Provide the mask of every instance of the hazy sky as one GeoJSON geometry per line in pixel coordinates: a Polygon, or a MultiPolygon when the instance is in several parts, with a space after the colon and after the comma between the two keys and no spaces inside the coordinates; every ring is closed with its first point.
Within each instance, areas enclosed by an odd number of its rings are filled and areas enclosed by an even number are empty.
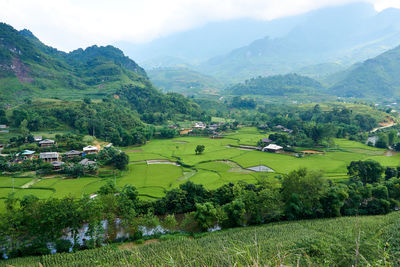
{"type": "MultiPolygon", "coordinates": [[[[117,41],[145,42],[171,33],[196,27],[211,21],[225,20],[237,18],[251,18],[267,20],[301,13],[322,7],[362,1],[362,0],[107,0],[0,0],[0,21],[7,23],[20,30],[26,28],[30,30],[45,43],[61,50],[67,51],[95,44],[102,45],[111,44],[117,41]]],[[[390,7],[400,7],[400,0],[363,0],[375,4],[375,9],[380,10],[390,7]]]]}

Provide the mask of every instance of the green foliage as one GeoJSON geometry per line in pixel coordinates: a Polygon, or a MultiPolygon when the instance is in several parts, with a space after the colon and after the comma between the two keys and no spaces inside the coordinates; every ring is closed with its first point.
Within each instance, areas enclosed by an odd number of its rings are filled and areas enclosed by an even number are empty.
{"type": "Polygon", "coordinates": [[[307,218],[319,217],[323,212],[320,200],[325,192],[326,181],[323,178],[321,173],[317,172],[310,172],[305,169],[299,169],[299,170],[290,172],[289,174],[285,176],[282,182],[282,196],[285,201],[285,214],[288,219],[307,218]]]}
{"type": "Polygon", "coordinates": [[[171,232],[175,231],[177,227],[178,224],[175,218],[175,216],[170,214],[170,215],[165,216],[165,218],[161,221],[160,225],[165,229],[171,232]]]}
{"type": "Polygon", "coordinates": [[[377,162],[373,160],[368,160],[366,161],[352,161],[348,167],[348,174],[352,176],[357,179],[360,179],[364,184],[368,183],[372,183],[379,182],[384,171],[384,168],[377,162]]]}
{"type": "Polygon", "coordinates": [[[283,96],[285,95],[313,91],[320,90],[324,87],[320,83],[308,77],[302,76],[295,74],[289,74],[285,75],[279,75],[267,77],[260,77],[254,78],[247,80],[243,83],[237,84],[226,90],[235,95],[262,95],[283,96]]]}
{"type": "Polygon", "coordinates": [[[196,210],[194,214],[194,218],[202,231],[206,231],[207,229],[211,228],[216,224],[217,220],[217,210],[211,202],[207,202],[203,204],[198,203],[197,205],[196,203],[196,210]]]}
{"type": "Polygon", "coordinates": [[[385,98],[399,95],[398,89],[400,85],[399,77],[400,77],[399,65],[400,47],[397,47],[374,58],[367,60],[350,71],[343,80],[339,82],[329,90],[333,93],[341,96],[354,97],[380,97],[385,96],[385,98]]]}
{"type": "Polygon", "coordinates": [[[205,146],[203,145],[197,145],[195,150],[195,154],[198,155],[203,153],[205,149],[205,146]]]}

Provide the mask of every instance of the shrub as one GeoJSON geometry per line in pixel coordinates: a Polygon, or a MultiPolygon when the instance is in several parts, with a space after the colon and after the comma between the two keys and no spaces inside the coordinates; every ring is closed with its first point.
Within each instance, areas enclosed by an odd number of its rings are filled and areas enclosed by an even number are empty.
{"type": "Polygon", "coordinates": [[[69,252],[70,248],[72,247],[72,243],[68,240],[62,239],[57,239],[55,243],[55,247],[58,253],[63,252],[69,252]]]}

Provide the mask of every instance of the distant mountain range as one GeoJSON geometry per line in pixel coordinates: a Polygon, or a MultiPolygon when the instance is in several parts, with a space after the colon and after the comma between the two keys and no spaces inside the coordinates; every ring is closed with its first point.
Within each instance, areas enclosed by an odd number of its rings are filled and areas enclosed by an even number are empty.
{"type": "Polygon", "coordinates": [[[399,46],[373,58],[354,65],[344,71],[337,73],[328,79],[329,83],[322,84],[312,78],[295,74],[278,75],[253,78],[229,87],[224,91],[228,94],[235,95],[255,95],[278,96],[284,96],[296,94],[310,95],[315,94],[324,94],[342,97],[365,98],[376,101],[382,100],[385,101],[393,100],[398,101],[400,98],[400,46],[399,46]]]}
{"type": "Polygon", "coordinates": [[[154,40],[148,43],[140,44],[135,44],[127,42],[118,42],[114,44],[120,48],[129,56],[136,59],[143,66],[148,69],[154,68],[173,67],[182,67],[196,65],[218,55],[225,54],[236,48],[247,45],[253,41],[268,35],[274,37],[279,37],[283,36],[287,33],[297,24],[301,22],[304,18],[300,17],[289,17],[291,18],[279,19],[269,22],[261,21],[250,19],[241,19],[215,22],[209,23],[200,27],[183,32],[176,33],[171,35],[154,40]]]}
{"type": "Polygon", "coordinates": [[[326,64],[337,67],[333,71],[350,66],[355,63],[377,55],[400,44],[400,9],[388,9],[378,13],[374,10],[372,5],[366,4],[352,4],[346,6],[323,9],[306,14],[306,18],[283,37],[275,38],[267,37],[257,40],[246,46],[234,50],[224,55],[215,57],[200,65],[199,69],[205,73],[226,79],[238,81],[259,75],[274,75],[300,71],[308,68],[309,75],[313,76],[319,72],[318,67],[313,69],[312,66],[326,64]]]}
{"type": "Polygon", "coordinates": [[[329,7],[309,12],[305,14],[269,21],[258,21],[247,19],[208,23],[201,27],[158,39],[146,44],[135,45],[124,42],[117,43],[126,53],[141,62],[146,69],[169,67],[180,67],[189,68],[214,77],[227,84],[240,82],[253,77],[292,73],[294,72],[314,78],[321,79],[336,72],[345,70],[353,64],[378,55],[400,44],[400,10],[391,8],[378,13],[370,3],[353,3],[341,6],[329,7]]]}

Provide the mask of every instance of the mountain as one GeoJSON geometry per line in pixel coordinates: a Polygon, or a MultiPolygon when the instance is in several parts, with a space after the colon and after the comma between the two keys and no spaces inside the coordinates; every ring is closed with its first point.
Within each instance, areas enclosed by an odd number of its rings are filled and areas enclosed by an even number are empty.
{"type": "Polygon", "coordinates": [[[26,98],[37,97],[59,98],[66,99],[81,98],[86,95],[96,98],[109,94],[122,85],[133,84],[146,87],[144,83],[148,78],[143,68],[124,55],[122,51],[112,46],[101,47],[93,46],[86,49],[79,49],[69,53],[62,52],[43,44],[28,30],[18,31],[6,24],[0,23],[0,89],[2,101],[14,101],[26,98]]]}
{"type": "Polygon", "coordinates": [[[227,89],[227,92],[234,95],[258,95],[281,96],[318,91],[321,91],[324,87],[318,82],[308,77],[302,76],[295,74],[288,74],[286,75],[280,75],[265,77],[261,77],[253,78],[242,83],[237,84],[227,89]]]}
{"type": "Polygon", "coordinates": [[[359,64],[347,72],[343,79],[330,88],[330,92],[336,95],[350,97],[370,97],[379,98],[400,97],[400,45],[394,49],[388,51],[374,58],[367,60],[361,64],[359,64]]]}
{"type": "MultiPolygon", "coordinates": [[[[69,53],[62,52],[43,44],[28,30],[18,31],[6,24],[0,23],[0,104],[5,105],[13,105],[24,102],[29,104],[31,99],[55,98],[66,100],[77,100],[87,97],[95,99],[103,99],[103,101],[98,101],[103,108],[112,100],[122,109],[128,107],[143,121],[149,123],[162,123],[168,120],[177,118],[188,119],[199,119],[203,114],[199,106],[181,95],[172,93],[164,94],[153,86],[143,69],[120,50],[112,46],[99,47],[93,46],[83,49],[78,49],[69,53]]],[[[70,101],[60,103],[67,108],[74,104],[70,101]]],[[[123,114],[127,111],[119,110],[123,114]]]]}
{"type": "Polygon", "coordinates": [[[226,54],[215,57],[200,65],[199,70],[207,74],[226,79],[238,81],[259,75],[266,76],[294,72],[309,66],[321,64],[334,64],[341,68],[347,67],[355,63],[377,55],[400,44],[400,9],[388,9],[378,13],[371,4],[363,3],[356,3],[337,7],[326,8],[310,12],[304,15],[304,19],[296,25],[286,34],[280,37],[267,36],[254,41],[250,44],[236,49],[226,54]]]}
{"type": "Polygon", "coordinates": [[[241,19],[213,22],[200,26],[196,28],[180,32],[156,39],[150,42],[140,44],[136,44],[121,41],[114,44],[123,50],[129,56],[136,59],[143,66],[147,69],[165,67],[182,67],[199,64],[199,63],[217,55],[224,54],[234,49],[248,44],[257,39],[267,35],[278,37],[285,34],[304,18],[301,17],[291,17],[289,18],[279,19],[268,22],[250,19],[241,19]]]}
{"type": "Polygon", "coordinates": [[[158,68],[156,69],[148,70],[147,72],[150,79],[153,84],[165,92],[176,92],[180,93],[193,95],[202,94],[211,94],[215,92],[220,90],[222,86],[220,82],[214,78],[186,68],[158,68]]]}

